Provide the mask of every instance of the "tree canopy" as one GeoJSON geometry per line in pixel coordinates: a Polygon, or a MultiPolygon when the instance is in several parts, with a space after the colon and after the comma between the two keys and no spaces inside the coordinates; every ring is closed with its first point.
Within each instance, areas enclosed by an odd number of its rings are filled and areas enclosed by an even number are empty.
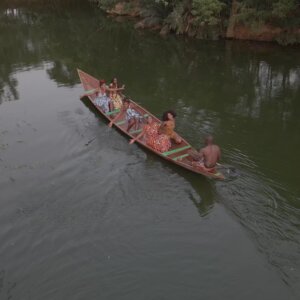
{"type": "Polygon", "coordinates": [[[153,26],[158,25],[162,27],[164,32],[174,32],[177,34],[186,34],[200,38],[217,38],[221,36],[225,36],[227,30],[231,25],[231,29],[236,25],[243,25],[254,30],[264,25],[281,28],[284,33],[285,37],[284,43],[291,43],[300,42],[299,32],[300,24],[300,0],[138,0],[89,0],[97,3],[101,8],[106,10],[113,7],[117,2],[122,2],[129,6],[134,5],[138,2],[141,9],[141,15],[144,19],[145,25],[153,26]]]}

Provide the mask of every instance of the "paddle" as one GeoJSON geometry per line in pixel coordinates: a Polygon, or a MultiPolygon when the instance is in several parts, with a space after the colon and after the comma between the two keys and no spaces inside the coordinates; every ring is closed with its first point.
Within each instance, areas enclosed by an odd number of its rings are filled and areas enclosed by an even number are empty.
{"type": "Polygon", "coordinates": [[[93,138],[86,143],[85,146],[87,146],[91,143],[97,138],[95,137],[93,138]]]}
{"type": "Polygon", "coordinates": [[[135,141],[141,138],[145,133],[145,132],[143,129],[137,136],[129,141],[129,144],[131,144],[135,143],[135,141]]]}

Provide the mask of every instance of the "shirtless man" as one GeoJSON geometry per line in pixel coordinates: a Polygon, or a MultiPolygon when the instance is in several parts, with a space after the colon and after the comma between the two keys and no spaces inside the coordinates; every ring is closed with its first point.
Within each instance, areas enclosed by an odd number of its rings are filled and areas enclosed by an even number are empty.
{"type": "Polygon", "coordinates": [[[193,159],[197,161],[196,164],[203,164],[204,168],[211,169],[215,167],[221,156],[221,151],[219,147],[213,143],[213,137],[210,135],[205,138],[205,144],[207,145],[198,152],[190,153],[193,159]]]}

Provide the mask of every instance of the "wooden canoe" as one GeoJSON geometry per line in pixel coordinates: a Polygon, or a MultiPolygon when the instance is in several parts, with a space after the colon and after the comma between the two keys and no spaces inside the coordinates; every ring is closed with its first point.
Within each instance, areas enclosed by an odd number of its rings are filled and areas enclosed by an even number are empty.
{"type": "MultiPolygon", "coordinates": [[[[158,155],[158,156],[195,173],[203,175],[210,178],[217,179],[226,179],[220,170],[216,170],[213,172],[209,172],[206,170],[198,168],[192,166],[192,159],[189,154],[190,150],[195,150],[187,141],[183,139],[181,144],[172,144],[171,148],[166,152],[162,153],[155,150],[147,145],[143,138],[136,140],[137,143],[158,155]]],[[[95,104],[95,91],[99,86],[99,80],[96,78],[78,69],[77,69],[79,77],[84,89],[84,93],[99,112],[110,122],[116,115],[119,111],[110,112],[106,114],[95,104]]],[[[127,124],[126,120],[118,120],[114,125],[126,135],[132,138],[136,137],[140,133],[142,129],[135,130],[131,129],[130,132],[127,132],[127,124]]],[[[138,104],[131,100],[131,102],[135,110],[139,112],[142,116],[146,116],[150,115],[155,120],[160,123],[162,122],[160,120],[138,104]]]]}

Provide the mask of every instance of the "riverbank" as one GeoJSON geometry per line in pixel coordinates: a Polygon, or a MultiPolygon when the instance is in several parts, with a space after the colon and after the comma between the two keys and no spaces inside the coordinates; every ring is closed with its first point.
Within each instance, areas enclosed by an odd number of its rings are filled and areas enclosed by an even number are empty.
{"type": "MultiPolygon", "coordinates": [[[[266,0],[257,1],[253,0],[189,0],[185,1],[165,0],[83,0],[81,2],[90,3],[99,8],[107,14],[113,16],[123,16],[135,18],[135,28],[153,30],[162,35],[174,34],[186,36],[197,39],[217,40],[222,39],[249,40],[267,42],[273,42],[283,45],[300,45],[300,7],[298,1],[294,0],[275,0],[271,2],[266,0]]],[[[28,6],[26,7],[36,6],[48,9],[58,9],[63,6],[74,6],[74,2],[80,2],[76,0],[3,0],[0,6],[5,7],[28,6]]]]}
{"type": "Polygon", "coordinates": [[[197,7],[192,6],[186,7],[182,3],[179,5],[171,5],[171,1],[157,1],[152,4],[145,4],[142,0],[120,1],[109,1],[91,0],[98,3],[98,7],[103,10],[107,14],[113,16],[124,16],[136,18],[135,28],[142,29],[154,30],[158,32],[162,35],[174,34],[179,35],[185,35],[193,38],[213,40],[222,39],[250,40],[268,42],[275,42],[282,45],[291,45],[300,44],[300,12],[298,6],[296,10],[292,12],[288,11],[287,7],[285,11],[276,12],[275,8],[268,15],[264,10],[256,11],[252,8],[243,6],[241,2],[233,1],[226,6],[223,2],[216,0],[206,0],[190,1],[190,3],[196,2],[200,5],[197,7]]]}

